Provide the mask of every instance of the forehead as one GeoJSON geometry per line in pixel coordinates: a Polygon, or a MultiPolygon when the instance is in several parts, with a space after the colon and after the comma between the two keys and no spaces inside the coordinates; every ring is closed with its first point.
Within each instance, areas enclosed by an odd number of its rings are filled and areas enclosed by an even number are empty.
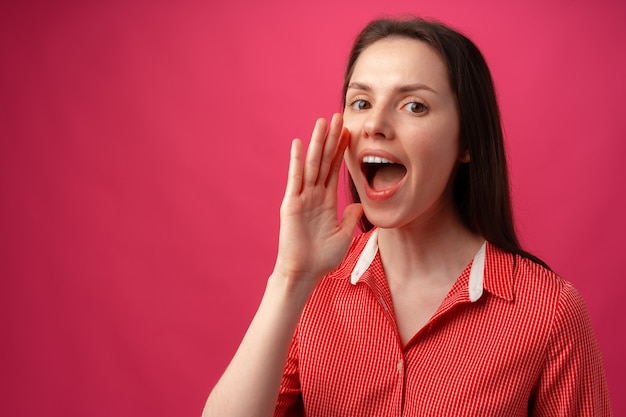
{"type": "Polygon", "coordinates": [[[374,85],[381,84],[423,83],[439,90],[449,90],[448,72],[444,61],[436,50],[423,41],[402,37],[391,37],[377,41],[363,50],[356,62],[350,81],[362,82],[374,85]]]}

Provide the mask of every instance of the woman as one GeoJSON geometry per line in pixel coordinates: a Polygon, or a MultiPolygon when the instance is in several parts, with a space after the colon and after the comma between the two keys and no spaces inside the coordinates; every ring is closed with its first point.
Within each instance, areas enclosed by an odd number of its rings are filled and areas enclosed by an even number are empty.
{"type": "Polygon", "coordinates": [[[334,115],[328,128],[324,120],[318,120],[305,156],[300,140],[293,140],[286,192],[281,208],[281,226],[277,260],[258,311],[233,360],[207,400],[204,416],[478,416],[607,416],[611,414],[601,357],[583,302],[575,289],[540,261],[519,248],[513,226],[499,114],[490,73],[478,49],[462,35],[438,23],[415,19],[373,21],[359,34],[350,56],[344,84],[345,113],[334,115]],[[337,221],[337,182],[343,157],[349,170],[355,200],[337,221]],[[353,239],[353,230],[360,219],[366,232],[353,239]]]}

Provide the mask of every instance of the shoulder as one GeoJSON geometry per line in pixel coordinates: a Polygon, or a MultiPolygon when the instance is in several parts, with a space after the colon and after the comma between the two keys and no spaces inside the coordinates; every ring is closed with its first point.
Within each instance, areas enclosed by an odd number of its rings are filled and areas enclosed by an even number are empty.
{"type": "Polygon", "coordinates": [[[515,289],[516,301],[533,308],[527,313],[541,315],[546,321],[545,343],[541,343],[543,352],[541,356],[543,365],[536,389],[535,414],[539,415],[611,415],[609,400],[602,357],[587,309],[582,296],[572,283],[545,267],[519,255],[512,255],[515,262],[515,289]]]}
{"type": "Polygon", "coordinates": [[[511,253],[489,243],[486,252],[484,279],[485,289],[511,301],[519,302],[544,303],[555,304],[566,287],[571,287],[570,283],[551,270],[542,265],[520,255],[511,253]]]}
{"type": "Polygon", "coordinates": [[[584,303],[580,294],[573,284],[553,271],[529,259],[523,257],[519,255],[515,255],[517,267],[516,268],[516,277],[519,282],[519,288],[523,289],[528,286],[527,291],[546,290],[555,291],[558,295],[558,303],[561,308],[577,310],[584,308],[584,303]]]}
{"type": "Polygon", "coordinates": [[[553,333],[563,326],[560,330],[568,330],[573,331],[575,327],[587,327],[589,319],[586,307],[581,295],[572,283],[546,267],[520,255],[510,253],[491,245],[487,256],[488,262],[485,269],[485,285],[488,290],[490,286],[496,293],[503,295],[531,315],[540,315],[551,322],[551,332],[553,333]]]}
{"type": "Polygon", "coordinates": [[[561,331],[576,331],[581,328],[589,326],[588,312],[582,296],[571,282],[563,278],[551,270],[528,259],[517,255],[518,262],[517,273],[519,292],[522,294],[534,295],[536,299],[541,299],[541,294],[548,294],[553,296],[555,305],[554,316],[554,331],[560,326],[564,326],[561,331]]]}

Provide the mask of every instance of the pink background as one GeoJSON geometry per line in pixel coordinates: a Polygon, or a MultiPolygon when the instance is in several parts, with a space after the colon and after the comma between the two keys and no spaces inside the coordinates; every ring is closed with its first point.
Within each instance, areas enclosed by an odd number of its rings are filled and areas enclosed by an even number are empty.
{"type": "Polygon", "coordinates": [[[235,2],[139,2],[104,1],[4,2],[0,9],[0,328],[0,414],[8,416],[199,416],[206,396],[232,356],[256,308],[275,257],[279,207],[285,181],[289,143],[293,137],[307,138],[316,118],[339,110],[343,67],[353,36],[367,21],[384,13],[410,12],[443,20],[466,32],[482,49],[494,73],[506,128],[516,219],[524,245],[575,284],[586,300],[604,357],[615,415],[626,415],[623,295],[626,289],[624,268],[626,118],[623,114],[626,100],[626,3],[615,0],[527,0],[522,2],[443,0],[433,2],[389,1],[235,2]]]}

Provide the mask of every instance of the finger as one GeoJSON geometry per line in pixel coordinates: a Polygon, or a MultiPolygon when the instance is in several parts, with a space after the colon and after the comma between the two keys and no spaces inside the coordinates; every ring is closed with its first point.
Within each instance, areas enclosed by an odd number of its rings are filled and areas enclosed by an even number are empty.
{"type": "Polygon", "coordinates": [[[304,185],[315,185],[319,174],[321,156],[323,152],[326,133],[327,124],[325,119],[321,118],[317,120],[314,128],[309,146],[307,150],[304,168],[304,185]]]}
{"type": "Polygon", "coordinates": [[[291,144],[287,183],[285,195],[288,196],[296,196],[300,194],[302,188],[303,176],[302,147],[302,142],[298,139],[294,139],[291,144]]]}
{"type": "Polygon", "coordinates": [[[337,147],[341,137],[343,124],[342,115],[337,113],[333,115],[330,124],[329,130],[325,140],[323,152],[318,175],[318,183],[322,183],[326,186],[329,181],[329,174],[332,170],[335,156],[336,158],[337,147]]]}
{"type": "Polygon", "coordinates": [[[341,221],[341,228],[346,232],[351,234],[355,232],[354,231],[363,214],[363,209],[361,204],[354,203],[347,206],[344,210],[341,221]]]}
{"type": "Polygon", "coordinates": [[[330,172],[328,178],[327,187],[337,188],[340,175],[340,169],[343,162],[343,158],[345,151],[350,143],[351,135],[347,128],[342,128],[341,134],[339,138],[339,142],[337,146],[330,172]]]}

